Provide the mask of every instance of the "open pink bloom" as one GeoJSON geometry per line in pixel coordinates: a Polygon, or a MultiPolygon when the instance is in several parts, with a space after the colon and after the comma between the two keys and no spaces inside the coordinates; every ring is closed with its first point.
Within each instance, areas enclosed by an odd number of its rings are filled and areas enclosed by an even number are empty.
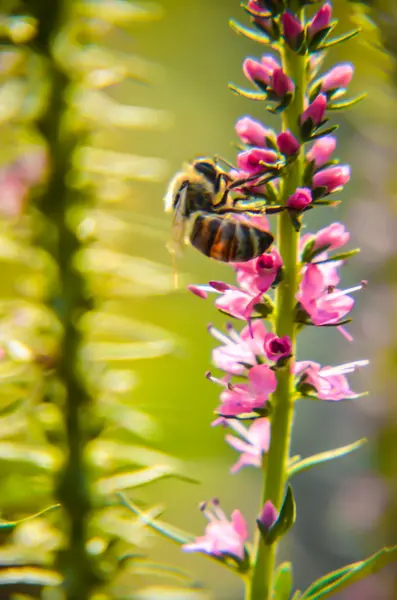
{"type": "MultiPolygon", "coordinates": [[[[218,281],[213,281],[206,285],[189,285],[188,288],[193,294],[203,299],[207,299],[209,293],[219,295],[215,302],[215,306],[221,311],[235,318],[243,320],[248,320],[252,314],[253,308],[253,295],[246,292],[234,286],[218,281]]],[[[257,301],[260,302],[260,297],[257,301]]]]}
{"type": "Polygon", "coordinates": [[[245,75],[249,80],[254,82],[257,81],[267,86],[271,85],[271,79],[274,69],[280,68],[278,61],[270,55],[264,55],[259,62],[257,59],[249,58],[245,59],[243,65],[243,71],[245,75]]]}
{"type": "Polygon", "coordinates": [[[299,39],[302,34],[304,30],[301,21],[292,13],[286,10],[282,15],[281,20],[282,18],[283,34],[285,39],[290,46],[294,49],[297,47],[299,39]]]}
{"type": "Polygon", "coordinates": [[[221,416],[228,417],[237,416],[244,413],[250,413],[256,409],[263,408],[268,399],[270,394],[274,392],[277,386],[277,382],[275,374],[268,365],[262,364],[252,367],[248,372],[248,383],[240,383],[231,385],[228,381],[218,379],[208,375],[209,379],[225,388],[220,394],[221,404],[217,411],[221,416]]]}
{"type": "Polygon", "coordinates": [[[271,501],[269,499],[264,505],[258,519],[260,523],[261,527],[264,531],[268,531],[272,526],[278,518],[279,513],[271,501]]]}
{"type": "Polygon", "coordinates": [[[354,72],[354,68],[352,64],[348,63],[341,63],[332,68],[329,72],[324,75],[321,80],[321,87],[322,91],[326,92],[332,90],[340,88],[346,88],[350,82],[353,76],[354,72]]]}
{"type": "Polygon", "coordinates": [[[332,14],[332,8],[330,4],[326,3],[321,7],[310,22],[307,27],[307,33],[309,40],[313,39],[314,35],[318,32],[326,28],[330,25],[332,14]]]}
{"type": "Polygon", "coordinates": [[[282,98],[288,93],[293,93],[295,89],[295,86],[293,82],[284,72],[282,68],[276,68],[273,72],[271,79],[271,87],[278,97],[282,98]]]}
{"type": "Polygon", "coordinates": [[[277,145],[281,153],[288,157],[295,155],[299,151],[300,147],[300,143],[293,135],[288,129],[287,131],[280,133],[277,137],[277,145]]]}
{"type": "Polygon", "coordinates": [[[231,472],[234,473],[246,466],[251,466],[260,467],[262,462],[262,457],[264,453],[268,452],[270,441],[270,421],[266,418],[261,418],[255,420],[251,426],[247,429],[240,421],[232,419],[218,419],[212,424],[218,424],[222,421],[226,421],[227,425],[233,429],[241,437],[236,437],[227,433],[225,437],[226,442],[241,454],[238,460],[231,468],[231,472]]]}
{"type": "Polygon", "coordinates": [[[335,250],[346,244],[349,240],[350,234],[342,223],[335,222],[317,232],[314,237],[314,244],[313,249],[318,250],[322,249],[328,251],[335,250]]]}
{"type": "Polygon", "coordinates": [[[267,169],[263,163],[276,163],[278,159],[278,155],[275,151],[262,148],[251,148],[251,149],[238,153],[237,162],[238,168],[248,174],[248,176],[265,173],[267,169]]]}
{"type": "Polygon", "coordinates": [[[235,128],[237,134],[243,143],[262,148],[266,147],[266,136],[274,134],[273,132],[265,127],[262,123],[248,116],[240,118],[236,123],[235,128]]]}
{"type": "Polygon", "coordinates": [[[239,510],[234,510],[229,521],[224,512],[220,509],[218,501],[214,500],[210,508],[206,503],[202,507],[202,511],[209,522],[205,530],[205,535],[196,538],[194,542],[182,545],[182,549],[187,552],[200,552],[216,556],[231,554],[242,561],[245,554],[245,548],[244,543],[248,537],[247,525],[243,516],[239,510]]]}
{"type": "Polygon", "coordinates": [[[350,167],[346,165],[341,165],[327,168],[319,172],[314,174],[312,182],[312,188],[322,187],[326,188],[326,192],[329,194],[343,187],[350,179],[350,167]]]}
{"type": "Polygon", "coordinates": [[[243,328],[240,334],[229,324],[227,326],[227,336],[211,326],[208,331],[217,339],[224,344],[214,349],[212,353],[212,360],[216,367],[224,371],[234,375],[240,375],[245,373],[247,369],[246,365],[254,367],[257,363],[257,357],[263,355],[263,345],[267,330],[262,320],[254,320],[251,325],[243,328]]]}
{"type": "Polygon", "coordinates": [[[310,188],[297,188],[295,192],[287,199],[286,206],[291,209],[298,211],[302,210],[312,203],[312,196],[310,188]]]}
{"type": "Polygon", "coordinates": [[[367,360],[361,360],[334,367],[327,366],[323,367],[318,363],[310,361],[300,361],[295,364],[295,374],[300,376],[298,385],[298,389],[302,386],[312,386],[317,397],[320,399],[328,401],[337,401],[345,399],[356,398],[361,395],[354,392],[350,389],[347,379],[345,375],[354,371],[363,366],[365,366],[370,362],[367,360]]]}
{"type": "Polygon", "coordinates": [[[242,263],[234,263],[237,281],[241,288],[253,296],[264,293],[269,289],[274,282],[282,266],[282,260],[280,255],[276,249],[272,248],[270,252],[264,254],[253,260],[242,263]]]}
{"type": "Polygon", "coordinates": [[[307,266],[301,282],[299,291],[297,295],[298,300],[311,319],[314,325],[318,326],[337,323],[347,315],[354,306],[354,299],[347,295],[348,293],[362,288],[362,285],[343,291],[330,289],[328,281],[323,271],[315,264],[312,263],[307,266]]]}
{"type": "Polygon", "coordinates": [[[264,344],[264,349],[267,359],[273,361],[277,361],[281,359],[291,355],[292,351],[292,346],[290,338],[287,336],[280,338],[275,334],[270,332],[265,335],[264,344]]]}
{"type": "Polygon", "coordinates": [[[319,94],[315,99],[306,109],[302,114],[300,120],[301,124],[305,123],[309,118],[313,121],[314,125],[319,125],[322,121],[324,117],[327,104],[327,97],[323,94],[319,94]]]}
{"type": "Polygon", "coordinates": [[[309,162],[314,161],[315,166],[317,169],[329,161],[332,154],[336,147],[337,142],[335,137],[331,136],[326,136],[317,140],[313,145],[307,154],[306,157],[309,162]]]}

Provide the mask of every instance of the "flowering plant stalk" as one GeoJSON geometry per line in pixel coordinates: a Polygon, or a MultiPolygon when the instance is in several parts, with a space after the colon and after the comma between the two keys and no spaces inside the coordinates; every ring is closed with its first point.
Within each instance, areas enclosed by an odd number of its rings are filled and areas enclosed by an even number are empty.
{"type": "Polygon", "coordinates": [[[278,134],[247,115],[239,119],[235,128],[241,142],[236,166],[228,175],[241,183],[238,192],[263,208],[260,216],[247,213],[244,217],[257,228],[270,230],[268,214],[276,215],[275,244],[269,252],[246,262],[232,264],[238,285],[213,280],[207,285],[191,285],[190,290],[202,299],[216,293],[215,305],[218,310],[245,323],[240,333],[229,323],[224,334],[210,326],[209,331],[222,344],[213,351],[213,362],[224,374],[220,378],[208,373],[207,378],[222,387],[216,421],[212,424],[230,428],[241,437],[228,434],[225,440],[241,454],[232,472],[247,466],[256,467],[263,480],[263,489],[253,545],[248,543],[248,526],[241,512],[235,509],[229,520],[216,499],[201,506],[209,522],[203,536],[193,538],[152,520],[125,500],[127,506],[158,532],[183,545],[185,551],[203,553],[239,574],[245,582],[246,600],[313,600],[327,597],[397,558],[397,548],[386,548],[369,558],[322,577],[303,592],[293,590],[292,566],[289,562],[276,567],[276,553],[279,542],[294,523],[296,510],[290,479],[297,473],[318,464],[344,455],[360,447],[365,440],[303,459],[290,456],[290,443],[295,407],[301,397],[334,402],[360,396],[351,390],[346,375],[367,364],[365,359],[339,366],[323,366],[310,360],[296,361],[297,336],[304,327],[335,327],[349,342],[353,339],[345,327],[350,321],[349,314],[355,303],[352,294],[364,287],[365,281],[347,290],[339,289],[339,268],[359,250],[339,250],[350,240],[344,224],[335,222],[315,233],[300,234],[306,211],[339,204],[336,198],[350,178],[350,169],[333,157],[337,141],[332,134],[338,125],[328,126],[328,112],[354,105],[362,96],[346,100],[346,89],[353,75],[352,64],[340,64],[321,74],[321,61],[327,49],[356,35],[357,30],[340,37],[331,37],[336,26],[330,2],[322,3],[310,20],[305,14],[306,5],[315,3],[310,0],[250,0],[243,8],[251,21],[251,28],[232,21],[232,29],[274,52],[257,58],[245,58],[242,70],[252,86],[252,90],[230,85],[234,92],[245,98],[263,102],[266,110],[281,115],[282,130],[278,134]],[[243,423],[251,420],[248,429],[243,423]]]}

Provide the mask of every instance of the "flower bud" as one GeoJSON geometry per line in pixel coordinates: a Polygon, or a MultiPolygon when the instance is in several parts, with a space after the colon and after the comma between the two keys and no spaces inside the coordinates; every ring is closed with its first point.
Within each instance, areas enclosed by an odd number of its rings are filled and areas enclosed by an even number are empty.
{"type": "Polygon", "coordinates": [[[248,116],[240,118],[235,124],[235,131],[243,143],[263,148],[266,147],[266,136],[272,133],[272,132],[265,128],[262,123],[248,116]]]}
{"type": "Polygon", "coordinates": [[[239,169],[251,175],[262,173],[266,171],[266,167],[260,163],[275,163],[278,157],[275,151],[259,148],[252,148],[252,149],[239,153],[237,159],[237,164],[239,169]]]}
{"type": "Polygon", "coordinates": [[[285,11],[282,15],[282,21],[284,38],[290,47],[295,51],[300,45],[304,29],[299,19],[289,11],[285,11]]]}
{"type": "Polygon", "coordinates": [[[337,189],[342,187],[349,181],[350,177],[350,168],[346,165],[331,167],[317,173],[313,177],[312,184],[313,188],[320,187],[325,187],[327,192],[327,193],[331,193],[337,189]]]}
{"type": "Polygon", "coordinates": [[[288,208],[300,211],[307,207],[312,201],[311,189],[307,188],[297,188],[295,192],[287,199],[286,205],[288,208]]]}
{"type": "Polygon", "coordinates": [[[293,93],[295,89],[295,86],[293,82],[284,72],[281,68],[276,68],[273,72],[271,80],[271,86],[275,93],[282,99],[287,93],[293,93]]]}
{"type": "Polygon", "coordinates": [[[298,141],[288,129],[287,131],[280,133],[277,137],[277,144],[279,149],[282,154],[288,157],[296,154],[300,150],[300,145],[298,141]]]}
{"type": "Polygon", "coordinates": [[[245,75],[249,80],[253,82],[257,81],[265,85],[269,85],[271,80],[272,70],[271,71],[265,66],[260,62],[254,59],[248,58],[244,60],[243,67],[243,71],[245,75]]]}
{"type": "Polygon", "coordinates": [[[290,338],[287,336],[280,338],[275,334],[270,332],[265,335],[264,340],[264,351],[267,359],[276,362],[281,359],[290,356],[292,352],[292,346],[290,338]]]}
{"type": "Polygon", "coordinates": [[[351,234],[346,230],[345,226],[341,223],[336,222],[318,231],[314,238],[313,251],[324,249],[328,251],[335,250],[339,248],[348,242],[351,234]]]}
{"type": "Polygon", "coordinates": [[[307,30],[308,39],[310,40],[320,31],[326,28],[330,25],[332,14],[332,8],[330,4],[326,3],[320,8],[311,21],[308,25],[307,30]]]}
{"type": "Polygon", "coordinates": [[[321,84],[321,88],[323,92],[334,90],[340,88],[346,88],[350,82],[353,76],[354,72],[354,67],[349,63],[342,63],[335,66],[327,73],[322,77],[321,84]]]}
{"type": "Polygon", "coordinates": [[[264,531],[268,531],[276,521],[279,515],[278,511],[269,499],[264,505],[258,519],[258,525],[260,524],[264,531]]]}
{"type": "Polygon", "coordinates": [[[332,153],[335,149],[336,145],[336,138],[332,136],[326,136],[317,140],[307,154],[306,157],[309,162],[314,161],[315,166],[317,169],[329,161],[332,153]]]}
{"type": "Polygon", "coordinates": [[[325,112],[327,104],[327,97],[323,94],[319,94],[315,99],[302,114],[300,120],[302,124],[306,122],[310,117],[315,125],[319,125],[323,119],[325,112]]]}

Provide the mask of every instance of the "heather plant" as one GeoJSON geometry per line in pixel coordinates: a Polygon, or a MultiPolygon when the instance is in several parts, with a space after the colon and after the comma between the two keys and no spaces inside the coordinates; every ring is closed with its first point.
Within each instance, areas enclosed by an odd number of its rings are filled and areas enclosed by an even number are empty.
{"type": "Polygon", "coordinates": [[[290,445],[295,412],[303,399],[336,403],[363,395],[351,389],[348,376],[369,363],[364,357],[345,364],[320,365],[313,355],[297,360],[299,334],[307,327],[338,329],[346,343],[354,341],[349,329],[356,294],[367,284],[364,280],[345,290],[340,284],[340,270],[359,250],[346,248],[351,236],[342,222],[332,222],[317,232],[309,233],[304,226],[307,212],[339,205],[341,194],[351,175],[349,166],[340,164],[337,154],[336,124],[330,124],[329,119],[335,111],[350,108],[364,97],[349,97],[348,89],[355,67],[347,61],[324,70],[321,63],[327,51],[359,34],[359,29],[337,36],[330,2],[319,4],[308,0],[251,0],[241,7],[250,21],[250,27],[232,20],[231,27],[237,33],[257,43],[257,55],[243,60],[243,71],[249,83],[249,88],[229,85],[233,92],[262,106],[281,120],[281,131],[274,131],[250,116],[242,116],[235,125],[239,152],[228,176],[241,183],[237,191],[262,206],[262,216],[245,215],[257,227],[274,232],[275,242],[271,250],[247,262],[231,264],[236,280],[234,285],[220,281],[189,285],[190,291],[203,300],[215,297],[215,308],[233,321],[225,321],[224,331],[209,326],[209,333],[220,343],[212,352],[212,361],[219,374],[207,373],[207,380],[220,387],[219,405],[215,408],[216,418],[211,424],[231,430],[224,439],[240,454],[231,473],[246,467],[255,467],[263,485],[253,536],[248,535],[253,528],[238,509],[226,516],[217,497],[202,504],[201,511],[208,522],[203,535],[197,537],[177,530],[153,518],[123,497],[122,502],[149,527],[180,545],[184,552],[199,552],[240,576],[244,580],[246,600],[311,600],[327,598],[397,559],[397,547],[388,547],[365,559],[324,575],[303,591],[295,589],[291,562],[276,563],[277,547],[294,523],[299,510],[294,501],[293,478],[300,472],[345,455],[361,447],[365,439],[309,457],[291,456],[290,445]]]}

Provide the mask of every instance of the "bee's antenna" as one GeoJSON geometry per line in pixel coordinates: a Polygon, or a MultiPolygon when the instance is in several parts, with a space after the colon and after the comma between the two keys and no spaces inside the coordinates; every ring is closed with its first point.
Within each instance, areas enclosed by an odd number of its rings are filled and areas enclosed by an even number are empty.
{"type": "Polygon", "coordinates": [[[230,168],[232,169],[236,169],[236,166],[231,163],[231,162],[224,158],[219,155],[215,155],[214,157],[214,161],[217,165],[220,162],[224,163],[226,165],[230,168]]]}

